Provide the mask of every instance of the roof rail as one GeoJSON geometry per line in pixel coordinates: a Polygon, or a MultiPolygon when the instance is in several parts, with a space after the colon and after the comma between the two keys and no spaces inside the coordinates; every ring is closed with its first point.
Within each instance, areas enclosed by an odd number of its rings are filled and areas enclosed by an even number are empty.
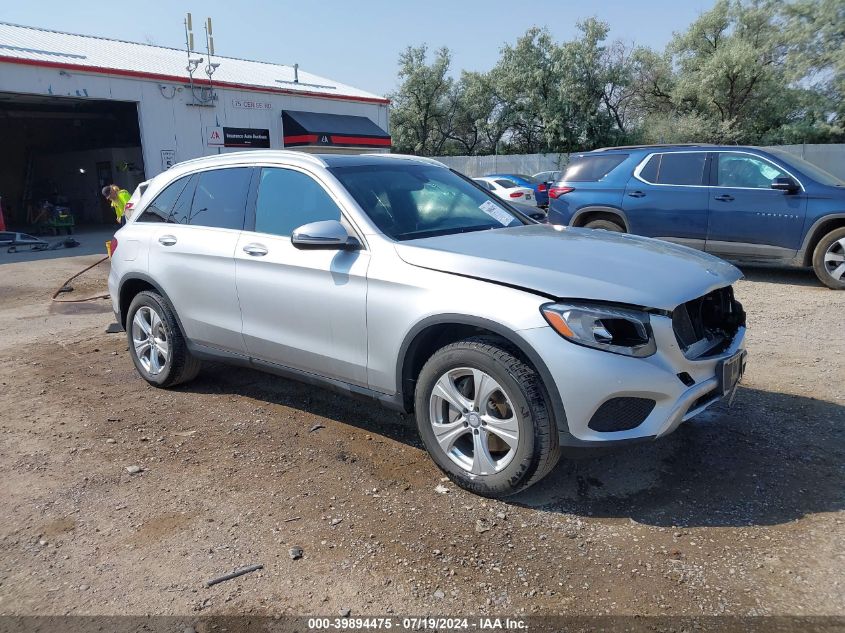
{"type": "Polygon", "coordinates": [[[707,143],[670,143],[666,144],[647,144],[639,145],[617,146],[599,148],[590,151],[599,152],[615,150],[631,150],[638,149],[661,148],[686,147],[711,147],[715,144],[707,143]]]}
{"type": "Polygon", "coordinates": [[[279,150],[249,150],[204,156],[182,161],[176,164],[182,165],[200,162],[216,162],[216,160],[241,156],[247,156],[258,159],[265,157],[273,157],[278,158],[282,157],[297,158],[323,167],[327,167],[327,163],[320,157],[306,152],[291,150],[277,149],[279,150]]]}
{"type": "Polygon", "coordinates": [[[365,152],[360,155],[371,156],[378,156],[402,160],[412,160],[449,169],[447,165],[441,162],[431,158],[405,154],[389,153],[369,152],[365,152]]]}

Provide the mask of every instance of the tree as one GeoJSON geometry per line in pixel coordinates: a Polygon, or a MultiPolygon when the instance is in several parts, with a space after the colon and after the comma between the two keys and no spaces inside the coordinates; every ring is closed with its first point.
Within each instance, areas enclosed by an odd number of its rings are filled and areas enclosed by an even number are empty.
{"type": "Polygon", "coordinates": [[[400,55],[399,66],[400,86],[396,93],[390,96],[392,104],[392,123],[394,147],[397,151],[424,155],[439,154],[446,141],[441,131],[445,119],[448,115],[448,95],[454,83],[448,76],[451,59],[450,51],[445,47],[437,50],[431,64],[427,63],[428,47],[424,44],[418,47],[409,47],[400,55]]]}
{"type": "Polygon", "coordinates": [[[783,26],[788,71],[792,80],[811,85],[816,94],[810,107],[820,126],[828,125],[830,133],[842,136],[845,132],[845,0],[798,0],[781,6],[780,16],[783,26]]]}
{"type": "Polygon", "coordinates": [[[705,142],[765,144],[845,140],[845,0],[717,0],[716,4],[675,37],[663,52],[608,39],[608,25],[594,18],[578,22],[578,36],[563,42],[556,41],[548,30],[535,27],[501,50],[498,62],[489,73],[462,72],[459,79],[451,79],[449,49],[440,49],[429,64],[427,47],[408,48],[400,57],[400,87],[393,99],[392,119],[396,149],[420,154],[522,152],[567,152],[632,142],[705,142]]]}

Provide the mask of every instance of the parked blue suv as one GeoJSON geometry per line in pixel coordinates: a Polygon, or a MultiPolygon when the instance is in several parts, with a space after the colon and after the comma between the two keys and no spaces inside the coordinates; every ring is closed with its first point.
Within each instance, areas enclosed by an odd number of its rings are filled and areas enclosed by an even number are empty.
{"type": "Polygon", "coordinates": [[[689,145],[619,147],[573,155],[560,180],[550,187],[549,223],[633,233],[687,245],[732,260],[812,266],[821,282],[832,289],[845,289],[845,182],[788,152],[751,147],[689,145]]]}

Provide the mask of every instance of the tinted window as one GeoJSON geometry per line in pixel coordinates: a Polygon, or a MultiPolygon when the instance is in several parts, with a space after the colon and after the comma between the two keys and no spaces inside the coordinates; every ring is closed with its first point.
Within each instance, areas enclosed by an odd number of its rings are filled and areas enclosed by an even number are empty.
{"type": "Polygon", "coordinates": [[[574,157],[567,167],[564,171],[561,180],[571,182],[595,182],[602,179],[625,160],[629,156],[626,154],[616,154],[600,155],[594,155],[574,157]]]}
{"type": "Polygon", "coordinates": [[[656,182],[660,184],[681,185],[701,185],[703,176],[706,153],[668,153],[662,155],[658,169],[656,182]]]}
{"type": "Polygon", "coordinates": [[[651,183],[656,183],[658,175],[659,167],[662,155],[657,154],[652,156],[639,172],[639,176],[644,180],[651,183]]]}
{"type": "Polygon", "coordinates": [[[491,185],[486,181],[482,180],[475,180],[476,183],[486,190],[490,191],[493,189],[491,185]]]}
{"type": "Polygon", "coordinates": [[[438,235],[501,228],[507,226],[518,226],[523,223],[507,209],[507,205],[450,170],[439,167],[409,163],[405,165],[366,165],[351,167],[337,167],[330,169],[380,230],[393,239],[408,240],[438,235]]]}
{"type": "Polygon", "coordinates": [[[778,177],[786,177],[787,174],[770,163],[750,155],[735,153],[718,153],[717,186],[730,187],[757,188],[769,189],[773,180],[778,177]]]}
{"type": "Polygon", "coordinates": [[[233,229],[242,229],[251,172],[250,168],[233,168],[207,171],[200,173],[187,221],[191,225],[233,229]]]}
{"type": "Polygon", "coordinates": [[[173,215],[181,194],[186,191],[191,176],[185,176],[178,179],[163,189],[149,205],[148,205],[135,221],[139,222],[178,222],[173,215]]]}
{"type": "Polygon", "coordinates": [[[513,188],[517,186],[517,184],[510,180],[502,179],[496,179],[495,182],[500,186],[506,189],[513,188]]]}
{"type": "Polygon", "coordinates": [[[285,169],[267,168],[262,170],[256,212],[255,231],[283,236],[290,236],[294,229],[311,222],[330,220],[341,220],[341,211],[322,186],[311,177],[301,172],[285,169]]]}

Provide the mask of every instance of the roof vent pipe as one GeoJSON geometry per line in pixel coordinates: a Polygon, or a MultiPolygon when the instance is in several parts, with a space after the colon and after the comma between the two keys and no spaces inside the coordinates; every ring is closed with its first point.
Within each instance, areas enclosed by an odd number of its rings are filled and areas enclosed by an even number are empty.
{"type": "Polygon", "coordinates": [[[294,67],[294,83],[299,83],[298,70],[299,66],[298,63],[295,63],[293,69],[294,67]]]}

